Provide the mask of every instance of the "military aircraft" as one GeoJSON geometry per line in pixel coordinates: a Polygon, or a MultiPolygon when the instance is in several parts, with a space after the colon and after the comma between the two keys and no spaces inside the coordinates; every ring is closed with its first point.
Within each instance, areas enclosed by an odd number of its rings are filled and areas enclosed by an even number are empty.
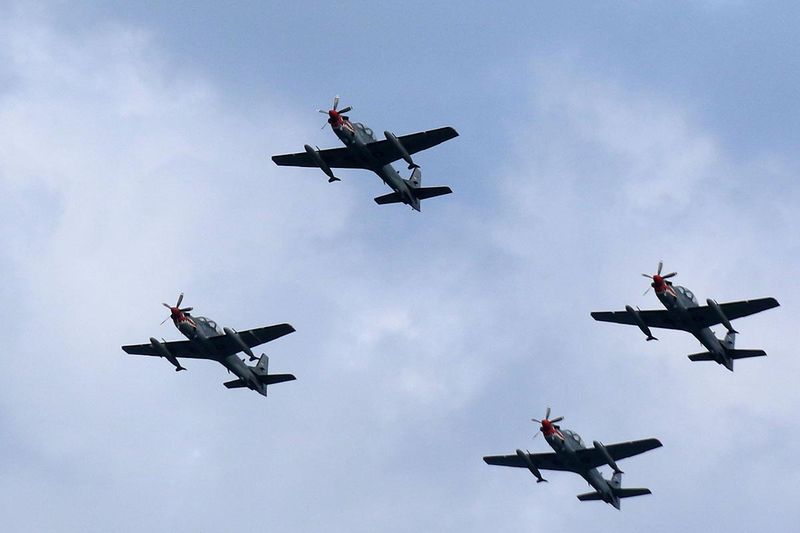
{"type": "Polygon", "coordinates": [[[267,397],[267,386],[297,379],[291,374],[268,374],[269,357],[263,354],[258,359],[250,349],[296,331],[293,327],[286,323],[238,332],[228,327],[221,328],[213,320],[203,317],[191,315],[192,307],[180,308],[184,296],[182,292],[175,305],[162,304],[170,310],[170,315],[164,322],[171,318],[178,330],[189,339],[182,341],[159,341],[152,336],[148,344],[121,346],[127,354],[165,357],[174,366],[176,371],[187,370],[178,362],[177,358],[207,359],[217,361],[239,378],[223,384],[228,388],[249,388],[267,397]],[[243,352],[249,356],[250,361],[259,360],[255,366],[250,366],[237,356],[238,352],[243,352]]]}
{"type": "Polygon", "coordinates": [[[592,312],[591,316],[596,320],[638,326],[645,335],[647,341],[658,340],[651,333],[650,328],[662,328],[686,331],[695,336],[708,351],[687,356],[692,361],[714,361],[732,371],[734,360],[767,355],[763,350],[749,350],[735,349],[736,333],[729,321],[754,314],[779,306],[778,302],[773,298],[767,298],[718,304],[714,299],[706,299],[707,306],[700,306],[694,294],[687,288],[675,285],[668,279],[677,275],[676,271],[662,276],[663,262],[659,262],[657,273],[653,275],[641,274],[652,280],[651,286],[667,310],[639,310],[627,305],[625,311],[611,312],[592,312]],[[718,339],[710,327],[721,323],[729,331],[724,339],[718,339]]]}
{"type": "Polygon", "coordinates": [[[602,500],[620,510],[620,499],[624,498],[652,494],[648,488],[621,488],[622,472],[616,464],[617,460],[637,455],[662,446],[661,442],[654,438],[607,445],[593,440],[593,448],[587,448],[578,434],[568,430],[561,430],[557,423],[564,419],[560,416],[550,419],[551,410],[548,406],[545,416],[541,421],[532,419],[535,423],[541,424],[539,429],[555,453],[531,453],[517,448],[515,455],[487,456],[482,459],[491,465],[526,468],[536,477],[538,483],[548,481],[542,477],[540,469],[566,471],[576,473],[583,477],[595,491],[578,495],[580,501],[602,500]],[[607,464],[613,471],[612,479],[605,479],[597,468],[607,464]]]}
{"type": "Polygon", "coordinates": [[[335,96],[332,109],[318,111],[328,115],[327,122],[346,147],[321,150],[305,144],[305,152],[273,156],[272,160],[279,166],[318,167],[329,177],[328,182],[341,181],[333,174],[332,168],[366,169],[376,173],[394,192],[373,199],[380,205],[395,203],[403,203],[420,212],[420,200],[453,193],[449,187],[421,187],[421,169],[410,156],[458,136],[457,132],[450,126],[397,137],[389,131],[384,132],[385,140],[376,140],[372,130],[363,124],[351,122],[345,114],[353,109],[349,106],[338,110],[339,96],[335,96]],[[403,158],[412,172],[409,179],[403,179],[390,163],[403,158]]]}

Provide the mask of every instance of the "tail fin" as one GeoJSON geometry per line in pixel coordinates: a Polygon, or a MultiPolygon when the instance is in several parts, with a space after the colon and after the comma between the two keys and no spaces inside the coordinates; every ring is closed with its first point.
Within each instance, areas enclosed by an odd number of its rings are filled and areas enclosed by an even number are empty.
{"type": "Polygon", "coordinates": [[[412,194],[417,198],[421,200],[449,194],[453,192],[449,187],[445,186],[439,187],[424,187],[416,188],[412,189],[412,194]]]}
{"type": "Polygon", "coordinates": [[[731,350],[735,348],[736,336],[736,332],[728,332],[723,340],[720,341],[722,345],[726,351],[731,350]]]}
{"type": "Polygon", "coordinates": [[[410,177],[407,181],[412,188],[420,188],[422,180],[421,169],[418,167],[414,168],[410,177]]]}
{"type": "Polygon", "coordinates": [[[267,375],[268,373],[269,359],[267,355],[262,353],[262,355],[259,360],[254,369],[255,373],[261,375],[267,375]]]}

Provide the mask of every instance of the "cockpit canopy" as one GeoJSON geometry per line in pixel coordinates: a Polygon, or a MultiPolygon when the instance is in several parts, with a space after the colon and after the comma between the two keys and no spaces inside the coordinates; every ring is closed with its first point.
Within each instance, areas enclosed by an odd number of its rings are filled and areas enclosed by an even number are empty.
{"type": "Polygon", "coordinates": [[[205,332],[221,333],[216,322],[212,320],[205,317],[193,317],[194,320],[197,326],[207,331],[205,332]]]}
{"type": "Polygon", "coordinates": [[[584,444],[580,436],[576,433],[570,430],[563,430],[562,433],[565,437],[572,439],[575,442],[582,447],[584,447],[584,444]]]}
{"type": "Polygon", "coordinates": [[[356,132],[367,136],[370,140],[374,141],[376,140],[374,136],[373,130],[366,126],[361,123],[353,123],[354,129],[355,127],[356,132]]]}
{"type": "Polygon", "coordinates": [[[674,286],[675,290],[679,293],[683,295],[692,301],[692,302],[697,303],[697,301],[695,295],[689,290],[684,287],[680,286],[674,286]]]}

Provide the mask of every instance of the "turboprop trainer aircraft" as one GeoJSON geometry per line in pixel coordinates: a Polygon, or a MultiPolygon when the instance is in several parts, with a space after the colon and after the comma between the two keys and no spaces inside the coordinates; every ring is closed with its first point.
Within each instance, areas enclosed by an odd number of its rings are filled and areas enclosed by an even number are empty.
{"type": "Polygon", "coordinates": [[[376,140],[372,130],[363,124],[351,122],[345,114],[353,109],[349,106],[337,111],[339,97],[335,96],[332,109],[320,112],[328,115],[328,123],[346,147],[321,150],[305,144],[305,152],[273,156],[272,160],[279,166],[318,167],[329,177],[328,182],[341,181],[333,173],[332,168],[348,168],[372,170],[395,192],[375,198],[377,204],[405,203],[420,212],[420,200],[452,193],[450,187],[421,187],[421,169],[410,156],[458,136],[457,132],[451,127],[446,127],[405,135],[398,137],[388,131],[384,132],[385,140],[376,140]],[[390,163],[403,158],[412,172],[409,179],[403,179],[390,163]]]}
{"type": "Polygon", "coordinates": [[[657,273],[653,275],[641,274],[652,280],[651,286],[666,310],[643,310],[634,309],[629,305],[625,307],[626,311],[610,312],[592,312],[591,316],[596,320],[638,326],[645,335],[647,341],[657,340],[651,333],[650,328],[663,328],[687,331],[694,335],[708,351],[687,356],[692,361],[715,361],[733,372],[733,362],[737,359],[762,356],[767,354],[762,350],[749,350],[735,349],[736,332],[729,321],[779,306],[778,302],[773,298],[765,298],[720,304],[710,298],[706,300],[707,306],[700,306],[694,294],[687,288],[675,285],[667,279],[677,276],[677,272],[661,275],[663,262],[659,262],[657,273]],[[710,327],[721,323],[729,331],[724,339],[718,339],[710,327]]]}
{"type": "Polygon", "coordinates": [[[250,349],[296,331],[290,324],[280,324],[238,332],[228,327],[220,328],[213,320],[203,317],[191,315],[192,307],[180,308],[183,297],[182,292],[175,305],[162,304],[170,310],[170,317],[177,328],[189,340],[179,341],[159,341],[152,336],[148,344],[122,346],[122,350],[130,354],[164,357],[175,366],[176,371],[187,370],[178,362],[177,358],[207,359],[217,361],[239,378],[223,384],[228,388],[249,388],[267,397],[267,386],[297,379],[291,374],[268,374],[268,358],[264,353],[258,359],[250,349]],[[247,365],[237,354],[242,351],[249,356],[250,361],[259,360],[255,367],[247,365]]]}
{"type": "Polygon", "coordinates": [[[544,419],[532,421],[541,424],[539,429],[555,453],[531,453],[517,448],[515,455],[487,456],[483,458],[486,463],[492,465],[526,468],[537,478],[537,483],[545,481],[539,469],[567,471],[576,473],[583,477],[595,491],[578,495],[580,501],[602,500],[620,510],[620,499],[624,498],[652,494],[648,488],[621,488],[622,472],[616,464],[617,460],[637,455],[661,446],[661,442],[654,438],[607,445],[594,440],[592,448],[587,448],[578,434],[568,430],[563,430],[557,425],[564,417],[549,418],[551,410],[548,406],[544,419]],[[613,474],[610,480],[605,479],[597,468],[605,464],[612,468],[613,474]]]}

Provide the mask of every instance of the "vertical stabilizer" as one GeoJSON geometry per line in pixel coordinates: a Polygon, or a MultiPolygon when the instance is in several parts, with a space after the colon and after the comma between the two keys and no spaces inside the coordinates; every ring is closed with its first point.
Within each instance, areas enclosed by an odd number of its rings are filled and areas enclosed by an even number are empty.
{"type": "Polygon", "coordinates": [[[261,375],[267,375],[268,373],[269,359],[267,355],[263,353],[254,369],[255,373],[261,375]]]}
{"type": "Polygon", "coordinates": [[[408,180],[409,185],[413,188],[419,188],[421,185],[422,177],[420,167],[414,168],[410,177],[408,180]]]}
{"type": "Polygon", "coordinates": [[[721,342],[723,346],[726,350],[732,350],[735,348],[736,338],[736,332],[728,332],[725,337],[721,342]]]}

